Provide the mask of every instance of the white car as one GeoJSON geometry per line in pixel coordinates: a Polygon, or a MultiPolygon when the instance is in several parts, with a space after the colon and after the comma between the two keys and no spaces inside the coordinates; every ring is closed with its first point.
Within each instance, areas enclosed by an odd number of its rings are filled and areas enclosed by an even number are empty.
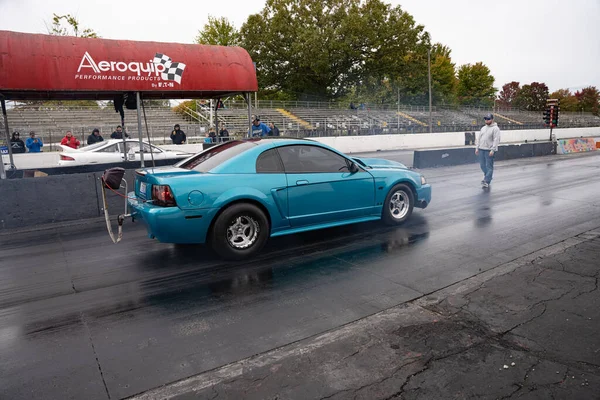
{"type": "MultiPolygon", "coordinates": [[[[125,158],[123,148],[124,144],[123,140],[117,139],[112,139],[104,141],[78,149],[74,149],[67,146],[61,146],[62,150],[59,154],[58,166],[71,166],[122,162],[125,158]]],[[[144,162],[151,162],[153,156],[155,160],[174,159],[172,160],[182,159],[193,155],[187,152],[166,150],[150,144],[143,142],[144,162]]],[[[127,139],[125,142],[127,158],[128,161],[141,161],[139,140],[133,139],[127,139]]]]}

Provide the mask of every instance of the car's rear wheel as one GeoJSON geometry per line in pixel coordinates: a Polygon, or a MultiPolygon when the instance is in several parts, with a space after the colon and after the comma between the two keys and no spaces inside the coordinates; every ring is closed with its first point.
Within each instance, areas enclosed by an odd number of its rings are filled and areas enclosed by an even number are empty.
{"type": "Polygon", "coordinates": [[[399,225],[403,223],[411,216],[414,206],[414,196],[410,187],[405,184],[397,184],[389,191],[383,206],[382,215],[382,220],[389,225],[399,225]]]}
{"type": "Polygon", "coordinates": [[[253,204],[245,203],[237,203],[225,209],[217,218],[213,226],[210,236],[210,244],[214,251],[224,258],[230,260],[238,260],[251,257],[262,249],[269,237],[269,223],[267,218],[263,211],[253,204]]]}

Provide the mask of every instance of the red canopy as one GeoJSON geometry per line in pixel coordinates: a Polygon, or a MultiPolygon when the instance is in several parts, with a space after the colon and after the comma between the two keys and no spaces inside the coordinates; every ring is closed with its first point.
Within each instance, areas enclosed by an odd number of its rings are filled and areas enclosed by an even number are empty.
{"type": "Polygon", "coordinates": [[[0,31],[0,94],[11,100],[41,99],[112,99],[116,93],[140,91],[145,99],[155,98],[214,98],[237,93],[258,91],[258,86],[254,65],[248,53],[243,48],[218,46],[83,38],[0,31]]]}

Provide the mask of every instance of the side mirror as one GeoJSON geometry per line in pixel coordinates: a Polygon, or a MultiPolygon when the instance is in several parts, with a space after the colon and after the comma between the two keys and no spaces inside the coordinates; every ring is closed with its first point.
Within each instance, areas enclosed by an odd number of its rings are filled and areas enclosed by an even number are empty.
{"type": "Polygon", "coordinates": [[[350,172],[353,173],[359,172],[359,167],[355,164],[357,163],[352,162],[349,169],[350,172]]]}

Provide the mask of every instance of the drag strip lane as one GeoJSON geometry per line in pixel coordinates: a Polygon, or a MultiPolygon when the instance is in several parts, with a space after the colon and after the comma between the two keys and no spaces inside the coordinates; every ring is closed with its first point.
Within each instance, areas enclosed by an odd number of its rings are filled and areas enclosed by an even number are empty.
{"type": "Polygon", "coordinates": [[[598,172],[598,155],[536,159],[498,163],[492,189],[487,193],[478,186],[482,176],[476,165],[424,171],[434,188],[432,204],[425,210],[415,210],[412,221],[401,228],[389,228],[375,222],[272,239],[262,255],[253,260],[234,264],[222,262],[203,246],[173,246],[149,240],[140,226],[126,225],[124,242],[113,246],[101,223],[0,237],[0,372],[4,378],[0,390],[10,398],[55,397],[102,398],[127,396],[332,329],[389,307],[400,304],[600,225],[600,178],[598,172]]]}

